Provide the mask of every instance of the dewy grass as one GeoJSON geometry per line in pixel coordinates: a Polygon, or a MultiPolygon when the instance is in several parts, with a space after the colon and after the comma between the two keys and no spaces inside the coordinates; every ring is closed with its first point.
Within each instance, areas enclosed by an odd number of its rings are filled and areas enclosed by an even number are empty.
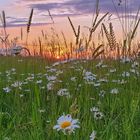
{"type": "MultiPolygon", "coordinates": [[[[56,33],[54,28],[51,28],[52,34],[48,35],[43,29],[42,34],[37,40],[33,41],[34,51],[34,57],[22,57],[18,56],[12,57],[10,56],[0,57],[0,128],[0,139],[3,140],[87,140],[91,139],[104,140],[140,140],[140,125],[139,121],[140,117],[140,61],[137,57],[137,51],[135,57],[131,58],[132,53],[128,54],[125,48],[131,47],[134,38],[139,25],[139,9],[134,24],[134,25],[125,37],[118,44],[113,27],[113,23],[109,24],[110,31],[108,31],[106,24],[102,21],[107,17],[108,12],[99,19],[99,0],[97,0],[96,9],[91,28],[89,28],[89,37],[81,37],[81,25],[78,26],[77,31],[69,16],[68,19],[76,38],[76,42],[68,42],[63,32],[62,33],[62,37],[63,41],[61,43],[61,37],[56,33]],[[104,44],[103,30],[101,41],[97,46],[92,36],[101,23],[101,29],[104,29],[108,42],[104,44]],[[111,48],[117,48],[117,59],[115,60],[109,58],[116,58],[116,52],[112,52],[111,48]],[[123,54],[129,57],[122,58],[123,54]],[[59,61],[55,63],[56,57],[59,61]],[[97,59],[103,57],[107,59],[97,59]],[[71,58],[78,58],[76,59],[69,59],[71,58]],[[108,48],[108,43],[110,47],[108,48]]],[[[33,13],[33,9],[32,8],[27,27],[27,36],[23,35],[23,31],[21,28],[21,40],[24,41],[23,38],[28,37],[30,30],[33,13]]],[[[6,23],[5,12],[2,12],[2,21],[4,30],[6,31],[6,23]]],[[[4,41],[1,36],[0,38],[3,43],[10,42],[8,36],[5,35],[4,41]]],[[[48,9],[49,15],[54,25],[54,20],[48,9]]],[[[136,51],[140,48],[138,43],[136,46],[136,51]]],[[[123,30],[128,26],[126,21],[123,30]]],[[[127,1],[125,1],[125,6],[127,5],[127,1]]],[[[118,15],[120,21],[120,15],[118,15]]]]}
{"type": "MultiPolygon", "coordinates": [[[[43,59],[39,58],[5,57],[1,57],[0,66],[0,88],[1,92],[0,97],[0,118],[1,128],[0,135],[1,139],[22,140],[50,140],[54,140],[58,139],[63,140],[69,139],[70,140],[89,140],[91,134],[94,130],[96,133],[95,137],[99,140],[106,140],[110,139],[115,140],[121,140],[125,139],[138,140],[140,137],[139,121],[140,115],[140,89],[139,87],[140,81],[138,77],[140,72],[139,64],[139,60],[135,60],[134,62],[122,60],[121,62],[104,60],[104,61],[97,60],[93,62],[85,60],[68,62],[66,61],[51,63],[43,59]],[[53,129],[59,117],[58,123],[61,122],[65,123],[65,128],[60,129],[60,131],[53,129]],[[61,116],[67,116],[66,121],[60,119],[61,116]],[[77,119],[76,121],[72,119],[71,118],[77,119]]],[[[61,127],[64,124],[57,124],[61,127]]]]}

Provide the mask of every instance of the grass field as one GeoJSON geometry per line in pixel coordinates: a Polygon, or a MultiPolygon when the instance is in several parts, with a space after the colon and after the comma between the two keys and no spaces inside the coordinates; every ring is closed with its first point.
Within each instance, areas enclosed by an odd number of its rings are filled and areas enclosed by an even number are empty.
{"type": "Polygon", "coordinates": [[[87,60],[64,61],[55,63],[39,58],[6,57],[1,57],[0,66],[0,124],[0,139],[3,140],[94,140],[94,136],[98,140],[140,140],[140,78],[139,71],[140,73],[139,60],[131,61],[127,60],[115,61],[106,60],[102,61],[98,60],[91,61],[87,60]],[[57,125],[57,119],[62,116],[66,118],[71,116],[75,120],[75,128],[65,129],[69,126],[68,121],[64,124],[59,124],[61,128],[59,132],[53,127],[57,125]],[[71,129],[74,133],[69,133],[71,129]]]}

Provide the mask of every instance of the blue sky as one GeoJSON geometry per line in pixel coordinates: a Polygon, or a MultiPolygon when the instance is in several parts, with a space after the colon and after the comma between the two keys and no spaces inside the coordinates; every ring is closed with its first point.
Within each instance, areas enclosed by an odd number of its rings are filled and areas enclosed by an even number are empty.
{"type": "MultiPolygon", "coordinates": [[[[35,24],[42,23],[51,23],[51,21],[48,15],[48,10],[50,10],[54,18],[57,17],[78,16],[84,16],[88,15],[93,14],[96,4],[96,0],[0,0],[1,6],[0,4],[0,9],[3,10],[5,10],[7,17],[8,24],[12,26],[15,25],[21,25],[26,23],[28,19],[28,17],[30,13],[31,8],[34,8],[35,11],[34,16],[34,22],[35,24]]],[[[124,10],[124,2],[125,0],[122,0],[122,2],[119,6],[119,0],[100,0],[100,5],[101,11],[102,13],[109,12],[111,13],[109,14],[116,14],[116,11],[113,5],[112,1],[114,1],[115,4],[119,13],[122,13],[124,10]]],[[[128,5],[128,12],[135,13],[140,5],[140,0],[126,0],[129,4],[128,5]]]]}
{"type": "Polygon", "coordinates": [[[0,0],[1,5],[5,5],[9,4],[11,0],[0,0]]]}

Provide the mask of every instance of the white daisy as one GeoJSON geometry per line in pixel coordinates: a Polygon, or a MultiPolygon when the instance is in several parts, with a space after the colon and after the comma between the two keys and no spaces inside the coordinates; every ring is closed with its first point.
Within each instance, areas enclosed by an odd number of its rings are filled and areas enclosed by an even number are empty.
{"type": "Polygon", "coordinates": [[[82,72],[84,73],[84,75],[83,79],[89,84],[95,84],[92,82],[96,80],[96,75],[91,72],[87,71],[82,72]]]}
{"type": "Polygon", "coordinates": [[[74,133],[74,132],[76,128],[80,128],[81,127],[77,124],[79,123],[78,119],[72,119],[71,115],[67,114],[69,115],[62,115],[62,116],[58,118],[57,123],[58,124],[54,126],[53,129],[56,129],[58,131],[63,130],[61,131],[65,134],[68,133],[69,134],[74,133]]]}
{"type": "Polygon", "coordinates": [[[23,89],[21,87],[23,83],[19,81],[15,81],[11,86],[16,88],[23,89]]]}
{"type": "Polygon", "coordinates": [[[118,94],[119,92],[120,91],[116,88],[113,89],[109,92],[112,94],[118,94]]]}
{"type": "Polygon", "coordinates": [[[118,70],[114,69],[110,69],[109,71],[110,73],[114,73],[118,70]]]}
{"type": "Polygon", "coordinates": [[[14,72],[17,70],[14,68],[12,68],[11,71],[14,72]]]}
{"type": "Polygon", "coordinates": [[[38,109],[39,113],[43,113],[47,110],[43,109],[39,109],[39,111],[38,109]]]}
{"type": "Polygon", "coordinates": [[[131,66],[133,68],[139,67],[139,63],[135,61],[131,66]]]}
{"type": "Polygon", "coordinates": [[[131,61],[131,59],[127,57],[123,58],[121,60],[122,63],[130,63],[131,61]]]}
{"type": "Polygon", "coordinates": [[[53,90],[54,83],[53,82],[49,82],[47,85],[47,89],[49,90],[53,90]]]}
{"type": "Polygon", "coordinates": [[[53,76],[48,76],[46,77],[48,81],[54,81],[58,78],[57,77],[52,75],[53,76]]]}
{"type": "Polygon", "coordinates": [[[90,140],[95,140],[96,136],[96,131],[93,131],[90,136],[90,140]]]}
{"type": "Polygon", "coordinates": [[[71,77],[71,81],[76,82],[76,77],[71,77]]]}
{"type": "Polygon", "coordinates": [[[94,87],[98,87],[102,84],[99,83],[94,83],[94,87]]]}
{"type": "Polygon", "coordinates": [[[36,82],[37,84],[41,84],[42,82],[42,80],[37,80],[36,82]]]}
{"type": "Polygon", "coordinates": [[[89,110],[92,112],[99,112],[99,108],[97,107],[93,107],[89,110]]]}
{"type": "Polygon", "coordinates": [[[7,93],[8,93],[12,90],[8,87],[6,87],[2,89],[7,93]]]}
{"type": "Polygon", "coordinates": [[[102,112],[94,112],[94,117],[97,121],[98,120],[102,119],[104,115],[103,114],[102,112]]]}
{"type": "Polygon", "coordinates": [[[122,74],[122,77],[130,77],[130,73],[129,72],[125,72],[125,70],[122,74]]]}
{"type": "Polygon", "coordinates": [[[57,93],[58,96],[65,96],[70,97],[70,93],[69,93],[68,89],[60,89],[57,93]]]}
{"type": "Polygon", "coordinates": [[[103,63],[103,61],[101,61],[95,66],[99,68],[100,67],[102,67],[103,63]]]}
{"type": "Polygon", "coordinates": [[[57,70],[58,69],[51,68],[46,71],[48,72],[56,72],[57,70]]]}

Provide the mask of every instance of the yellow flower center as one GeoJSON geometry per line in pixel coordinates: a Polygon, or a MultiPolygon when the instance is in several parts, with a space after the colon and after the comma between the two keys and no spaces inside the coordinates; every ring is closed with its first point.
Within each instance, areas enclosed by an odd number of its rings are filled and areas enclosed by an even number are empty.
{"type": "Polygon", "coordinates": [[[61,128],[65,129],[65,128],[70,126],[71,124],[72,123],[68,121],[64,121],[66,122],[61,123],[61,128]]]}

